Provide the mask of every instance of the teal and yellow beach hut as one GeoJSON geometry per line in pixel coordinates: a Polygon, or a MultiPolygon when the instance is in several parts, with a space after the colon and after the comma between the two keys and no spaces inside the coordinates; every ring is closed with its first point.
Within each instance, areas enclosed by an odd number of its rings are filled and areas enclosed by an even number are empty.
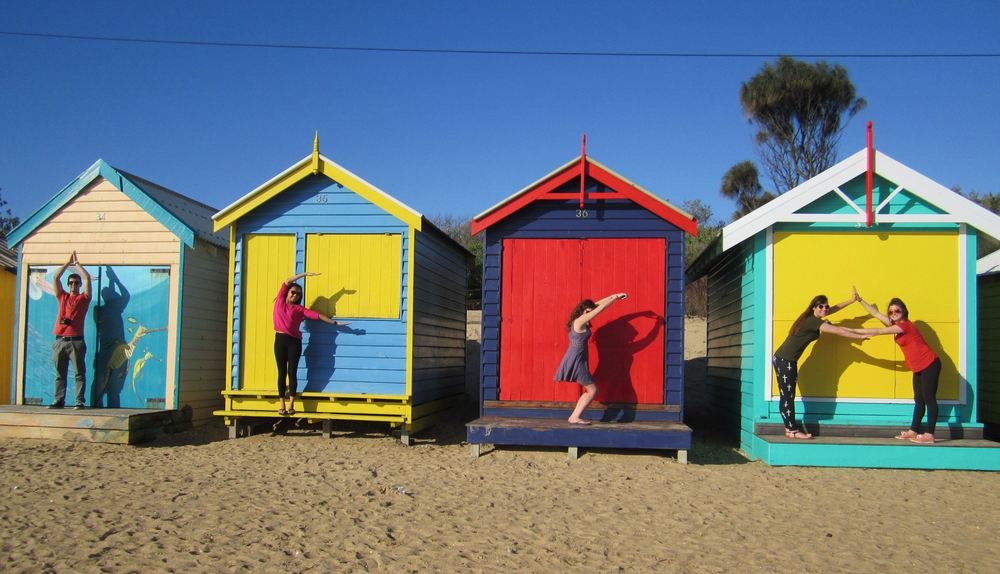
{"type": "Polygon", "coordinates": [[[303,305],[351,324],[337,327],[315,321],[305,321],[295,418],[323,421],[327,431],[331,420],[381,421],[400,429],[403,442],[457,404],[464,395],[466,270],[470,253],[415,211],[319,153],[318,135],[312,153],[213,216],[216,230],[230,229],[230,282],[227,341],[230,350],[225,408],[215,413],[225,418],[233,437],[254,417],[275,417],[278,409],[272,306],[281,281],[306,270],[321,275],[305,278],[303,305]]]}
{"type": "MultiPolygon", "coordinates": [[[[866,148],[725,227],[720,238],[688,267],[688,282],[708,275],[707,391],[717,419],[739,427],[740,449],[750,458],[776,465],[854,466],[867,467],[1000,469],[1000,450],[994,442],[982,441],[983,425],[976,408],[980,389],[977,346],[976,248],[978,235],[1000,236],[1000,217],[884,154],[866,148]],[[795,411],[818,439],[809,442],[784,438],[778,408],[779,394],[769,359],[788,333],[791,323],[815,294],[826,294],[833,303],[849,299],[855,284],[866,300],[877,303],[883,310],[890,297],[902,297],[923,336],[942,359],[937,435],[946,439],[930,447],[892,440],[893,433],[908,426],[913,406],[912,379],[891,336],[876,337],[859,345],[840,337],[823,336],[799,359],[799,394],[795,411]]],[[[833,322],[850,326],[881,326],[858,305],[851,305],[830,318],[833,322]]]]}
{"type": "Polygon", "coordinates": [[[224,306],[228,237],[212,230],[211,215],[215,209],[152,182],[98,160],[9,233],[8,242],[18,253],[12,404],[37,408],[53,401],[52,333],[58,306],[52,288],[53,275],[74,250],[92,278],[92,301],[86,323],[87,363],[87,394],[85,418],[71,421],[68,413],[18,411],[22,423],[1,427],[6,436],[18,436],[16,426],[39,428],[32,436],[69,436],[86,439],[137,442],[127,424],[123,433],[111,432],[116,412],[127,419],[140,411],[167,411],[189,426],[213,420],[212,412],[218,408],[224,361],[225,311],[224,306]],[[73,427],[69,432],[56,428],[63,423],[73,427]],[[40,420],[38,426],[24,417],[40,420]]]}

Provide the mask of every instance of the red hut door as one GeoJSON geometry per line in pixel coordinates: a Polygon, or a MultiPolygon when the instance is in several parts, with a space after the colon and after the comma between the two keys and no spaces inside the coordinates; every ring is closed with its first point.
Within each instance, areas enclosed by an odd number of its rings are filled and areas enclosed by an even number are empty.
{"type": "Polygon", "coordinates": [[[613,304],[593,321],[589,353],[590,366],[599,390],[597,400],[608,403],[662,404],[664,379],[664,345],[663,334],[666,270],[665,265],[666,239],[507,239],[503,241],[500,341],[500,400],[574,402],[582,391],[578,384],[553,382],[553,376],[569,342],[566,324],[571,310],[584,298],[597,300],[611,293],[626,292],[629,298],[613,304]]]}

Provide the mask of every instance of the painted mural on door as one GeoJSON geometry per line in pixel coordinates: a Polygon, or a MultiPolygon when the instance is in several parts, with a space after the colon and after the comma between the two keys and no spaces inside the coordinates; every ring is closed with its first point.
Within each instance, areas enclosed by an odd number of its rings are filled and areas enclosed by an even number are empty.
{"type": "Polygon", "coordinates": [[[666,271],[665,264],[666,244],[663,238],[647,239],[504,239],[503,244],[503,276],[501,312],[500,400],[568,402],[579,398],[581,388],[574,384],[553,382],[553,375],[568,344],[567,322],[571,309],[584,298],[597,299],[616,292],[626,292],[630,297],[614,304],[593,321],[590,345],[590,365],[599,389],[597,400],[607,403],[662,404],[664,373],[664,337],[663,332],[666,271]]]}
{"type": "MultiPolygon", "coordinates": [[[[91,290],[93,299],[85,322],[87,403],[89,407],[165,408],[167,331],[170,275],[167,267],[129,266],[87,266],[92,279],[91,290]]],[[[53,328],[58,307],[52,284],[58,265],[33,267],[29,271],[23,391],[23,404],[47,404],[53,402],[55,370],[52,361],[53,328]]],[[[72,393],[74,383],[72,365],[68,373],[67,392],[72,393]]]]}

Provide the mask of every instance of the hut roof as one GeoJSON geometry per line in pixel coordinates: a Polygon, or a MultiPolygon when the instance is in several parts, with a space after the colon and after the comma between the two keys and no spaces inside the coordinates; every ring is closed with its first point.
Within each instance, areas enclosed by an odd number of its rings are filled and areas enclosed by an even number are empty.
{"type": "Polygon", "coordinates": [[[12,271],[16,270],[17,262],[17,257],[15,252],[7,246],[6,238],[0,237],[0,268],[12,271]]]}
{"type": "Polygon", "coordinates": [[[977,260],[977,275],[990,275],[996,273],[1000,273],[1000,249],[977,260]]]}
{"type": "Polygon", "coordinates": [[[592,199],[625,199],[630,200],[688,233],[692,235],[697,235],[697,221],[691,215],[625,178],[588,156],[582,154],[545,176],[474,217],[472,223],[472,233],[476,234],[513,214],[536,200],[575,200],[581,197],[579,193],[556,192],[555,190],[583,174],[611,188],[612,192],[585,193],[584,197],[592,199]]]}
{"type": "MultiPolygon", "coordinates": [[[[785,222],[808,222],[855,223],[866,226],[868,215],[840,191],[839,187],[867,172],[867,148],[862,150],[724,227],[722,231],[722,251],[726,251],[774,224],[785,222]],[[838,194],[851,209],[838,214],[820,214],[802,209],[828,194],[838,194]]],[[[946,222],[951,223],[965,223],[988,235],[1000,239],[1000,217],[972,201],[913,170],[883,153],[875,151],[875,173],[898,186],[877,206],[873,206],[876,222],[883,223],[911,222],[916,223],[946,222]],[[934,206],[939,213],[902,214],[889,212],[888,205],[893,197],[904,191],[934,206]]]]}
{"type": "Polygon", "coordinates": [[[319,153],[319,142],[317,133],[312,153],[223,209],[213,216],[215,230],[219,230],[231,224],[303,179],[312,175],[323,174],[420,231],[427,220],[420,213],[392,197],[367,181],[319,153]]]}
{"type": "Polygon", "coordinates": [[[209,216],[215,209],[151,182],[109,165],[99,158],[95,163],[60,190],[56,195],[9,233],[7,238],[11,246],[16,246],[98,178],[106,179],[173,233],[188,247],[193,247],[196,238],[221,246],[228,246],[228,238],[226,234],[215,233],[208,224],[209,216]]]}

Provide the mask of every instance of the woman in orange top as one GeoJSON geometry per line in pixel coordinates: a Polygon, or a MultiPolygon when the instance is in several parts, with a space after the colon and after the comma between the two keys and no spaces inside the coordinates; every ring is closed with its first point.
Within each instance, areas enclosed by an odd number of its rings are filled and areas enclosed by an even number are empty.
{"type": "Polygon", "coordinates": [[[906,366],[913,372],[913,387],[915,406],[910,428],[898,434],[895,438],[921,444],[931,444],[935,442],[934,434],[938,413],[936,395],[941,367],[941,360],[927,344],[917,328],[908,318],[908,309],[901,299],[892,297],[887,307],[887,315],[880,312],[876,306],[865,301],[858,295],[858,300],[872,316],[881,321],[886,327],[877,328],[854,329],[858,334],[877,335],[893,335],[903,354],[906,366]],[[926,433],[920,433],[920,425],[926,411],[927,417],[926,433]]]}

